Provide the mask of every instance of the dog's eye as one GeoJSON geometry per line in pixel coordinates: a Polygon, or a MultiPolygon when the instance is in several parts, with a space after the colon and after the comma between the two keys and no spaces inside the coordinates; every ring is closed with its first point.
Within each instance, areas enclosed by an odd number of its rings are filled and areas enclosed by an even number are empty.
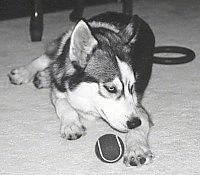
{"type": "Polygon", "coordinates": [[[117,91],[116,87],[112,86],[108,87],[109,86],[104,86],[106,90],[110,93],[117,93],[117,91]]]}

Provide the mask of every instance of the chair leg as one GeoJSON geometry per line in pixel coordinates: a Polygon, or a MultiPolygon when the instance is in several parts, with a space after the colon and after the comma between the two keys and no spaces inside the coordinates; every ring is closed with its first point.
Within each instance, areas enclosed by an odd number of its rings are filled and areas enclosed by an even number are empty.
{"type": "Polygon", "coordinates": [[[74,0],[74,8],[70,15],[70,17],[69,17],[71,21],[78,21],[82,16],[84,9],[84,0],[74,0]]]}
{"type": "Polygon", "coordinates": [[[29,30],[30,32],[30,36],[32,41],[40,41],[42,40],[43,30],[43,9],[42,4],[43,6],[43,0],[31,0],[31,14],[29,30]]]}
{"type": "Polygon", "coordinates": [[[132,15],[132,7],[133,1],[131,0],[122,0],[122,7],[123,13],[127,14],[132,15]]]}

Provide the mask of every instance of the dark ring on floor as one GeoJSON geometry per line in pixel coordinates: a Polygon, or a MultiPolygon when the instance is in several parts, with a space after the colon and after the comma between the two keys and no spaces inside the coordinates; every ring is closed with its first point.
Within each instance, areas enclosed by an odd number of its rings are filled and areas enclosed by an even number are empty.
{"type": "Polygon", "coordinates": [[[163,64],[167,65],[180,64],[187,63],[191,61],[195,58],[195,53],[191,49],[183,47],[175,46],[158,46],[160,47],[155,47],[154,54],[161,53],[175,53],[182,54],[185,56],[175,57],[159,57],[154,55],[153,58],[153,62],[157,64],[163,64]]]}

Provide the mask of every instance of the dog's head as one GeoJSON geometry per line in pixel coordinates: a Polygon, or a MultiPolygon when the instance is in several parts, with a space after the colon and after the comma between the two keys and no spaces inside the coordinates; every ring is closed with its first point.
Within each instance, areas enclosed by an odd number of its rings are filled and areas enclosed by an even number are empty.
{"type": "Polygon", "coordinates": [[[67,78],[67,85],[69,101],[74,108],[80,111],[88,113],[97,113],[114,128],[120,131],[125,132],[139,125],[141,121],[137,118],[137,109],[138,101],[137,94],[135,91],[135,85],[136,81],[133,69],[131,55],[132,50],[131,48],[135,41],[137,33],[133,27],[132,23],[120,30],[111,30],[103,27],[93,27],[82,19],[75,27],[71,35],[68,56],[74,69],[73,73],[67,78]]]}

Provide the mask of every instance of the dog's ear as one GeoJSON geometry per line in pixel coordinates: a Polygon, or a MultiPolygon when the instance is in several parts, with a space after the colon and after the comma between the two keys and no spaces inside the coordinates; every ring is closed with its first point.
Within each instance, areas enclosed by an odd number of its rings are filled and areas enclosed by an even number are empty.
{"type": "Polygon", "coordinates": [[[119,30],[119,35],[120,35],[124,43],[128,44],[133,43],[137,40],[137,37],[139,33],[140,27],[140,18],[136,15],[134,15],[129,22],[129,24],[123,28],[120,32],[119,30]]]}
{"type": "Polygon", "coordinates": [[[88,25],[84,20],[80,20],[77,24],[73,30],[71,35],[69,53],[69,57],[73,65],[80,68],[85,68],[86,64],[87,66],[88,59],[88,55],[92,53],[93,49],[96,47],[97,43],[97,41],[92,34],[92,33],[89,26],[88,25]]]}

